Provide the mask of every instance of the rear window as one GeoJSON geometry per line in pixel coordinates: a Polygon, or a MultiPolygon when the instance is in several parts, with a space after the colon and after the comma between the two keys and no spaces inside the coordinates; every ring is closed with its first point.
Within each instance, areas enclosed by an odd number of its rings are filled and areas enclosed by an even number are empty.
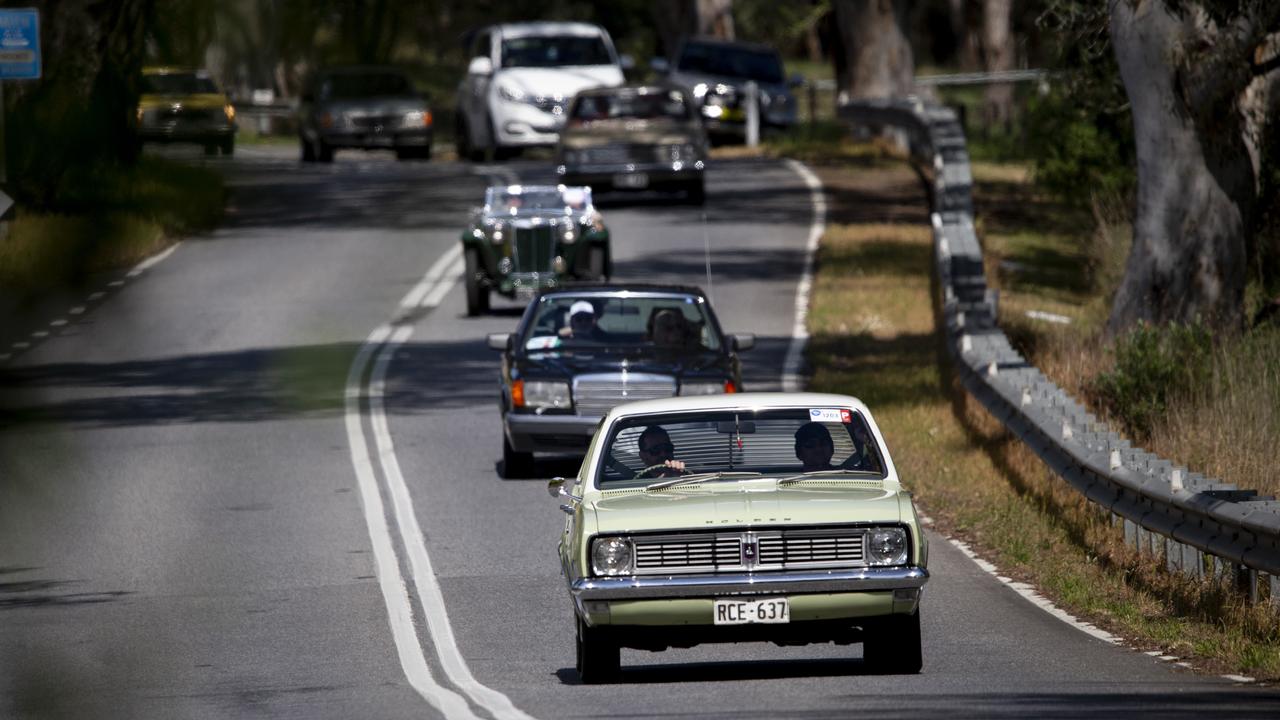
{"type": "Polygon", "coordinates": [[[213,80],[206,75],[194,73],[159,73],[143,75],[142,94],[169,95],[215,94],[220,92],[213,80]]]}
{"type": "Polygon", "coordinates": [[[571,113],[573,119],[585,122],[608,119],[655,119],[666,118],[683,120],[690,117],[690,111],[683,93],[677,90],[646,93],[624,93],[604,95],[596,94],[579,97],[571,113]]]}
{"type": "Polygon", "coordinates": [[[775,84],[783,82],[783,67],[776,52],[733,47],[729,46],[692,43],[684,47],[678,63],[679,70],[775,84]]]}
{"type": "Polygon", "coordinates": [[[319,93],[321,99],[351,99],[373,97],[410,95],[414,93],[413,86],[405,76],[397,73],[381,72],[379,73],[345,73],[328,76],[322,82],[319,93]]]}

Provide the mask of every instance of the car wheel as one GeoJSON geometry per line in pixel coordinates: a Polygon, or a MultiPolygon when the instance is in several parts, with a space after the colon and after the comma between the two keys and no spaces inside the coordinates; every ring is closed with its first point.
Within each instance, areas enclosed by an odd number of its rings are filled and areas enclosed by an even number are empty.
{"type": "Polygon", "coordinates": [[[864,660],[871,671],[883,674],[918,674],[922,667],[921,633],[920,628],[920,610],[914,613],[910,615],[892,615],[880,624],[869,629],[864,640],[864,660]]]}
{"type": "Polygon", "coordinates": [[[220,149],[223,156],[231,156],[234,154],[235,146],[235,141],[234,137],[228,137],[222,141],[220,149]]]}
{"type": "Polygon", "coordinates": [[[480,277],[480,265],[477,251],[469,248],[465,253],[465,271],[464,279],[466,292],[467,314],[472,317],[488,312],[490,303],[490,290],[482,284],[480,277]]]}
{"type": "Polygon", "coordinates": [[[601,247],[592,247],[588,249],[588,271],[591,280],[599,280],[603,281],[608,279],[607,266],[607,257],[605,248],[601,247]]]}
{"type": "Polygon", "coordinates": [[[585,684],[597,684],[615,681],[620,673],[620,647],[610,639],[603,629],[588,627],[575,613],[576,631],[576,667],[581,681],[585,684]]]}
{"type": "Polygon", "coordinates": [[[465,117],[460,111],[455,114],[455,135],[454,140],[456,153],[459,160],[475,161],[475,151],[470,140],[468,128],[468,124],[465,117]]]}
{"type": "Polygon", "coordinates": [[[301,152],[301,162],[313,162],[316,160],[316,156],[314,146],[301,136],[299,139],[301,152]]]}
{"type": "Polygon", "coordinates": [[[204,154],[207,156],[212,156],[217,154],[218,150],[218,145],[216,144],[208,143],[204,145],[204,154]]]}
{"type": "Polygon", "coordinates": [[[701,178],[695,181],[691,181],[685,186],[686,200],[689,204],[701,206],[705,204],[705,181],[701,178]]]}
{"type": "Polygon", "coordinates": [[[533,454],[528,452],[518,452],[511,446],[509,441],[504,434],[503,447],[503,477],[507,479],[517,479],[531,477],[534,473],[534,465],[533,454]]]}
{"type": "Polygon", "coordinates": [[[333,162],[335,150],[321,139],[317,139],[315,152],[318,162],[329,163],[333,162]]]}

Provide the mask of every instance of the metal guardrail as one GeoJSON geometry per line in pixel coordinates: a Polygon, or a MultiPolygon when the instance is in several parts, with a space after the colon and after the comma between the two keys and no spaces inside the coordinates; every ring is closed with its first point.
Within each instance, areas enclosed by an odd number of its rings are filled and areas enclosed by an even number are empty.
{"type": "Polygon", "coordinates": [[[1134,446],[1101,422],[1018,353],[997,324],[997,296],[985,279],[982,248],[973,223],[972,178],[964,132],[956,112],[948,107],[911,100],[849,102],[839,107],[836,116],[857,126],[896,129],[930,192],[936,271],[941,291],[939,301],[946,334],[946,344],[965,388],[1062,478],[1124,525],[1125,543],[1145,554],[1162,559],[1168,569],[1198,578],[1214,575],[1231,579],[1256,602],[1261,588],[1269,585],[1271,604],[1280,607],[1280,501],[1201,475],[1134,446]]]}

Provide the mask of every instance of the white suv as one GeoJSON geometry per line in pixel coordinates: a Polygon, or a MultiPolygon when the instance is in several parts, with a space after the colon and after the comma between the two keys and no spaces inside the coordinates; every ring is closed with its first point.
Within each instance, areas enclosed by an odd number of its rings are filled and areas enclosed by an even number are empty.
{"type": "Polygon", "coordinates": [[[626,56],[619,58],[608,32],[596,25],[572,22],[532,22],[489,26],[475,33],[467,75],[459,85],[456,103],[455,133],[459,156],[472,159],[503,158],[524,147],[555,145],[564,122],[567,104],[578,91],[589,87],[621,85],[624,81],[623,67],[631,62],[626,56]]]}

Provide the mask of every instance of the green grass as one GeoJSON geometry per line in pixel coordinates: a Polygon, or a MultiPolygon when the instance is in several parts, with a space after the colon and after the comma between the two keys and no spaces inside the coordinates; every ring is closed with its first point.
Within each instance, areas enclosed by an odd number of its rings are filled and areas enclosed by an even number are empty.
{"type": "Polygon", "coordinates": [[[0,285],[15,296],[35,296],[66,286],[75,286],[97,272],[129,266],[162,249],[177,237],[213,227],[222,216],[225,191],[217,172],[144,155],[135,167],[78,168],[67,172],[60,183],[57,205],[44,213],[19,209],[6,237],[0,240],[0,285]]]}

